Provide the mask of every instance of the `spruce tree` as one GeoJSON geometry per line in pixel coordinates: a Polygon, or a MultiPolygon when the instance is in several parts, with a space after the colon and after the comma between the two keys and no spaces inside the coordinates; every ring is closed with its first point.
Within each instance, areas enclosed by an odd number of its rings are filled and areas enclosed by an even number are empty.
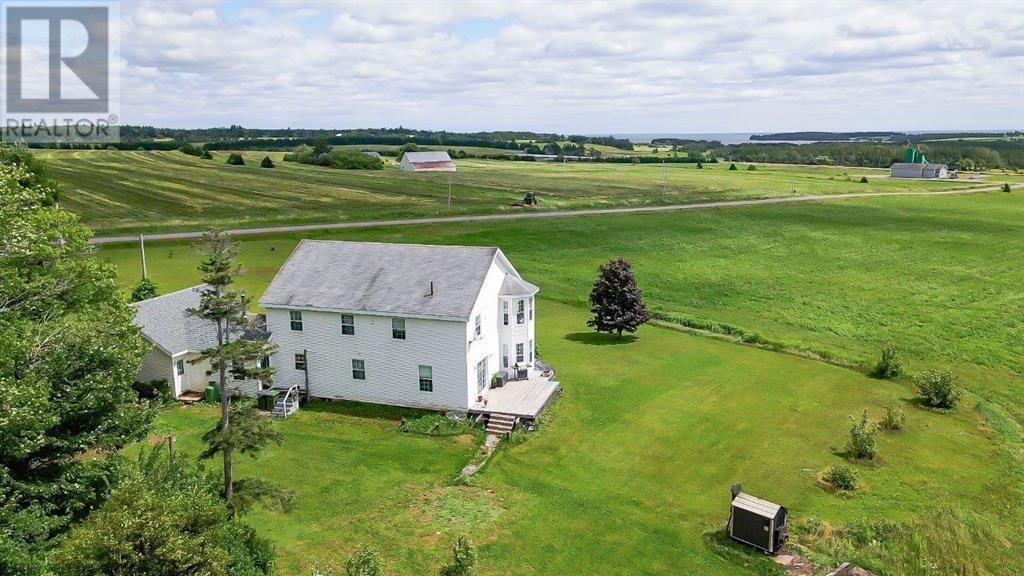
{"type": "Polygon", "coordinates": [[[269,156],[265,156],[263,160],[262,158],[261,164],[261,168],[275,168],[275,164],[269,156]]]}
{"type": "Polygon", "coordinates": [[[593,318],[586,324],[600,332],[615,332],[620,339],[623,332],[635,332],[638,327],[650,319],[650,313],[644,305],[641,291],[637,286],[630,264],[622,258],[616,258],[601,266],[598,278],[595,282],[589,298],[593,318]]]}
{"type": "MultiPolygon", "coordinates": [[[[271,440],[280,444],[280,435],[271,428],[269,421],[260,417],[251,401],[241,401],[232,405],[232,391],[228,388],[229,376],[241,376],[243,380],[256,380],[268,387],[272,381],[273,368],[261,366],[260,360],[273,353],[275,347],[266,341],[241,339],[241,335],[247,326],[246,311],[251,300],[246,294],[232,287],[240,271],[235,261],[238,250],[231,238],[215,229],[204,236],[206,255],[199,268],[203,273],[203,286],[199,308],[188,310],[194,315],[214,323],[217,330],[217,346],[203,351],[193,363],[208,360],[212,369],[217,375],[220,392],[220,422],[202,437],[208,446],[201,456],[208,459],[219,453],[223,456],[223,492],[229,511],[235,513],[234,492],[239,485],[233,478],[233,457],[236,450],[241,453],[256,456],[271,440]]],[[[267,490],[265,485],[249,482],[261,490],[267,490]]]]}

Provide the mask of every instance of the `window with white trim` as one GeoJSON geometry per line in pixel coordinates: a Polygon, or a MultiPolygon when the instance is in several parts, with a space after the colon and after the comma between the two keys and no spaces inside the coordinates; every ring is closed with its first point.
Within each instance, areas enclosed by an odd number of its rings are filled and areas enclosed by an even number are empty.
{"type": "Polygon", "coordinates": [[[525,302],[522,298],[517,301],[517,324],[524,324],[525,320],[525,302]]]}
{"type": "Polygon", "coordinates": [[[502,300],[503,318],[503,325],[509,325],[509,304],[507,300],[502,300]]]}
{"type": "Polygon", "coordinates": [[[397,318],[392,318],[392,335],[393,339],[406,339],[406,323],[405,319],[397,318]]]}
{"type": "Polygon", "coordinates": [[[516,343],[516,360],[517,364],[524,362],[524,343],[516,343]]]}
{"type": "Polygon", "coordinates": [[[479,339],[481,336],[482,329],[481,324],[482,320],[479,314],[475,316],[474,323],[474,338],[479,339]]]}
{"type": "Polygon", "coordinates": [[[354,335],[355,331],[354,320],[354,316],[347,314],[341,314],[342,332],[343,335],[354,335]]]}
{"type": "Polygon", "coordinates": [[[289,311],[290,321],[290,326],[291,330],[296,331],[303,331],[303,320],[301,311],[289,311]]]}
{"type": "Polygon", "coordinates": [[[425,392],[433,392],[432,366],[419,365],[418,369],[419,373],[419,390],[425,392]]]}
{"type": "Polygon", "coordinates": [[[296,370],[306,371],[307,366],[305,353],[296,353],[294,356],[294,366],[296,370]]]}
{"type": "Polygon", "coordinates": [[[181,376],[185,374],[184,360],[178,360],[176,363],[176,372],[178,376],[181,376]]]}
{"type": "Polygon", "coordinates": [[[365,361],[361,359],[352,359],[352,378],[358,380],[366,380],[365,361]]]}
{"type": "Polygon", "coordinates": [[[529,300],[529,319],[533,321],[534,315],[534,298],[531,296],[529,300]]]}
{"type": "Polygon", "coordinates": [[[534,360],[534,349],[533,340],[529,340],[528,344],[529,362],[532,364],[534,360]]]}
{"type": "Polygon", "coordinates": [[[502,359],[502,367],[507,369],[509,365],[508,358],[508,345],[503,343],[502,354],[503,352],[502,359]]]}

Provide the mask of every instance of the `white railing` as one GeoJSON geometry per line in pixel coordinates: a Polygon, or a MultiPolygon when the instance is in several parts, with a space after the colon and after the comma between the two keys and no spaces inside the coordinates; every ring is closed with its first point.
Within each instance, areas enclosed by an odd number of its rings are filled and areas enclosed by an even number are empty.
{"type": "Polygon", "coordinates": [[[280,402],[280,404],[282,411],[281,417],[286,418],[292,413],[298,410],[300,401],[299,385],[294,385],[289,388],[284,397],[280,402]]]}

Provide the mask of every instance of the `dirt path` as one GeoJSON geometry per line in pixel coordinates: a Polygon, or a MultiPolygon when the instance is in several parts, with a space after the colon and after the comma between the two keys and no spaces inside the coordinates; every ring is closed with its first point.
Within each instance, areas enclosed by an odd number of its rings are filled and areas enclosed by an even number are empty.
{"type": "MultiPolygon", "coordinates": [[[[224,231],[232,235],[254,235],[321,230],[400,226],[465,222],[498,221],[535,218],[559,218],[597,215],[628,214],[709,209],[751,206],[805,203],[818,201],[897,196],[934,196],[957,195],[998,191],[1000,186],[988,185],[979,187],[942,191],[918,192],[893,192],[830,194],[743,200],[738,200],[652,206],[513,213],[433,217],[401,219],[340,222],[233,229],[224,231]]],[[[143,234],[147,240],[167,240],[201,238],[204,231],[183,231],[143,234]]],[[[133,242],[138,240],[138,234],[111,236],[97,236],[90,241],[94,244],[103,244],[133,242]]],[[[1011,188],[1020,189],[1024,184],[1014,184],[1011,188]]]]}

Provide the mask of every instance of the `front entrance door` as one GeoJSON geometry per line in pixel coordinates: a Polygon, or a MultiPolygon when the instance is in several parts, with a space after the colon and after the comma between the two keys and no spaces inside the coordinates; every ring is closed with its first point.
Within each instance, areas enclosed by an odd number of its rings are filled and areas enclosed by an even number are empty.
{"type": "Polygon", "coordinates": [[[488,373],[488,360],[485,356],[477,365],[477,372],[478,394],[481,394],[489,388],[488,373]]]}

